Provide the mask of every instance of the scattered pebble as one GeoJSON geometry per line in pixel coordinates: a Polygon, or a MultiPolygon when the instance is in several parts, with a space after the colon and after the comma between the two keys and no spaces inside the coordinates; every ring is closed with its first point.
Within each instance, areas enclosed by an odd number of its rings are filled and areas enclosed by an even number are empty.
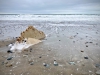
{"type": "Polygon", "coordinates": [[[58,66],[58,64],[56,60],[54,60],[54,66],[58,66]]]}
{"type": "Polygon", "coordinates": [[[7,53],[14,53],[10,50],[8,50],[7,53]]]}
{"type": "Polygon", "coordinates": [[[88,42],[85,42],[86,45],[88,42]]]}
{"type": "Polygon", "coordinates": [[[90,42],[88,43],[92,43],[94,42],[90,42]]]}
{"type": "Polygon", "coordinates": [[[28,55],[23,55],[23,57],[28,57],[28,55]]]}
{"type": "Polygon", "coordinates": [[[31,62],[30,65],[33,65],[35,63],[31,62]]]}
{"type": "Polygon", "coordinates": [[[75,65],[75,62],[72,61],[68,63],[71,65],[75,65]]]}
{"type": "Polygon", "coordinates": [[[84,57],[84,59],[88,59],[88,57],[84,57]]]}
{"type": "Polygon", "coordinates": [[[81,52],[85,52],[83,51],[81,50],[81,52]]]}
{"type": "Polygon", "coordinates": [[[8,58],[6,59],[9,60],[10,60],[14,57],[10,57],[8,58]]]}
{"type": "Polygon", "coordinates": [[[72,42],[75,43],[75,41],[72,42]]]}
{"type": "Polygon", "coordinates": [[[42,58],[40,55],[39,58],[42,58]]]}
{"type": "Polygon", "coordinates": [[[88,45],[85,46],[88,47],[88,45]]]}
{"type": "Polygon", "coordinates": [[[49,64],[43,63],[43,66],[48,67],[49,67],[49,64]]]}

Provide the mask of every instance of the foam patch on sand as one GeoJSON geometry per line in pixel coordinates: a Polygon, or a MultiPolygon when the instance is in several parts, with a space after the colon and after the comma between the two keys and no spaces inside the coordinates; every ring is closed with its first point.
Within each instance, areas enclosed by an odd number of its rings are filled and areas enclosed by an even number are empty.
{"type": "Polygon", "coordinates": [[[39,43],[43,41],[37,39],[31,38],[27,38],[29,39],[22,40],[24,41],[20,43],[17,41],[13,44],[11,44],[9,45],[10,49],[10,51],[15,52],[16,51],[20,52],[25,49],[29,48],[31,46],[39,43]]]}
{"type": "Polygon", "coordinates": [[[41,31],[38,30],[32,26],[29,26],[25,31],[21,32],[20,37],[17,38],[15,43],[14,44],[10,44],[9,46],[11,51],[13,52],[17,50],[17,51],[21,51],[30,47],[31,46],[39,43],[42,42],[40,39],[44,39],[45,38],[45,34],[41,31]]]}

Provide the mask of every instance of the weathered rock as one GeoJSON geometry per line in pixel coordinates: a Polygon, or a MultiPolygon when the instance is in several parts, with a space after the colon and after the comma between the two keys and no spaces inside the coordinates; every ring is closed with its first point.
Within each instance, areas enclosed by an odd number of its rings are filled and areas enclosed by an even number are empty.
{"type": "Polygon", "coordinates": [[[49,66],[49,64],[43,63],[43,67],[44,66],[48,68],[49,66]]]}
{"type": "Polygon", "coordinates": [[[88,57],[84,57],[84,59],[88,59],[88,57]]]}
{"type": "Polygon", "coordinates": [[[8,50],[7,53],[14,53],[10,50],[8,50]]]}
{"type": "Polygon", "coordinates": [[[75,62],[72,61],[68,63],[71,65],[75,65],[75,62]]]}
{"type": "Polygon", "coordinates": [[[58,66],[58,64],[56,60],[54,60],[54,66],[58,66]]]}
{"type": "Polygon", "coordinates": [[[34,65],[33,61],[32,63],[31,61],[30,65],[34,65]]]}
{"type": "Polygon", "coordinates": [[[14,57],[10,57],[8,58],[6,59],[9,60],[10,60],[14,57]]]}

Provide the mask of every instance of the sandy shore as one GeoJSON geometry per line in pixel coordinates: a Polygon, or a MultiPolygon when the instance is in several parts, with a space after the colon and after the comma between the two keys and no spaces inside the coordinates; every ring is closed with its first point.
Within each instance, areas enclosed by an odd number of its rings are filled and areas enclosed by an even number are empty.
{"type": "Polygon", "coordinates": [[[46,32],[49,32],[50,29],[45,30],[45,33],[48,35],[43,41],[43,42],[33,46],[27,49],[27,50],[20,53],[14,52],[16,53],[7,53],[8,48],[7,45],[14,42],[14,40],[6,41],[0,41],[0,75],[96,75],[96,73],[99,69],[100,71],[100,30],[100,26],[94,25],[96,26],[92,26],[70,26],[60,26],[56,31],[51,33],[52,34],[47,34],[46,32]],[[56,60],[58,64],[58,66],[55,66],[54,64],[54,60],[56,60]],[[43,63],[46,63],[46,65],[43,65],[43,63]],[[10,57],[12,59],[7,59],[10,57]]]}

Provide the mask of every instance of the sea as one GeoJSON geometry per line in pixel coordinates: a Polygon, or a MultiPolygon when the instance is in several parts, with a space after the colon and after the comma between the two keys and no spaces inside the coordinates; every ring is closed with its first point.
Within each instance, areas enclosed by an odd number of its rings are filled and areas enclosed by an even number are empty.
{"type": "Polygon", "coordinates": [[[61,30],[61,27],[66,28],[66,27],[87,26],[91,26],[100,25],[100,15],[96,14],[0,14],[0,39],[11,38],[19,36],[21,32],[25,30],[29,25],[31,25],[40,30],[45,32],[47,36],[51,34],[52,33],[57,33],[58,30],[61,30]]]}

